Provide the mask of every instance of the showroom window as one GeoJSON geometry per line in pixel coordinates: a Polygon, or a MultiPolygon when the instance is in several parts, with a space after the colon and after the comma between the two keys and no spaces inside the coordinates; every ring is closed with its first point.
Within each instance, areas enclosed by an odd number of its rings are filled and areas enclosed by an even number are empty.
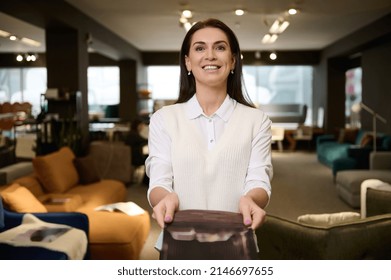
{"type": "MultiPolygon", "coordinates": [[[[252,101],[257,105],[263,104],[294,103],[305,104],[308,106],[307,119],[306,123],[310,125],[312,121],[312,115],[311,111],[312,105],[312,84],[313,68],[310,66],[243,66],[243,75],[246,89],[252,101]]],[[[179,75],[180,71],[179,66],[150,66],[147,68],[148,80],[148,85],[152,92],[152,99],[160,101],[162,100],[173,100],[177,99],[179,90],[179,75]]]]}
{"type": "MultiPolygon", "coordinates": [[[[32,105],[32,114],[35,118],[41,111],[41,94],[45,93],[47,89],[47,72],[45,67],[30,67],[26,68],[0,68],[0,103],[5,102],[30,102],[32,105]]],[[[108,105],[117,105],[119,102],[120,91],[119,90],[119,67],[88,67],[88,88],[89,86],[88,98],[90,110],[97,110],[103,113],[108,105]]]]}
{"type": "Polygon", "coordinates": [[[113,66],[108,67],[88,67],[88,92],[89,114],[96,114],[101,116],[106,114],[106,110],[113,107],[118,105],[120,101],[120,90],[119,71],[119,67],[113,66]]]}
{"type": "Polygon", "coordinates": [[[46,68],[42,67],[33,68],[32,66],[28,68],[0,68],[0,103],[7,102],[28,102],[32,104],[32,115],[35,117],[40,113],[41,109],[40,103],[41,99],[41,94],[45,93],[47,86],[47,75],[46,68]]]}

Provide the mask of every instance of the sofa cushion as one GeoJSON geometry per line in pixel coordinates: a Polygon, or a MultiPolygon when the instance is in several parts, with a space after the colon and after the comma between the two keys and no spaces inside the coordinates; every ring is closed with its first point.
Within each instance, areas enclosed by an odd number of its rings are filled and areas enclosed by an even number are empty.
{"type": "Polygon", "coordinates": [[[90,236],[89,243],[92,259],[102,259],[106,260],[115,259],[139,259],[141,251],[148,237],[150,230],[150,218],[148,212],[135,216],[129,216],[121,212],[95,211],[93,210],[86,213],[90,223],[90,236]],[[108,251],[107,246],[110,246],[108,251]]]}
{"type": "Polygon", "coordinates": [[[31,174],[33,175],[21,177],[14,180],[13,183],[17,183],[27,188],[34,196],[38,198],[43,195],[44,195],[44,191],[42,188],[42,186],[37,177],[36,174],[31,174]]]}
{"type": "Polygon", "coordinates": [[[297,221],[300,223],[309,225],[318,226],[329,226],[337,224],[349,222],[353,221],[358,220],[361,218],[361,214],[354,212],[339,212],[341,213],[321,214],[309,214],[303,215],[298,217],[297,221]]]}
{"type": "Polygon", "coordinates": [[[86,185],[79,185],[71,189],[66,193],[69,195],[74,195],[76,194],[80,196],[83,202],[82,206],[78,208],[78,212],[84,212],[92,209],[98,206],[106,204],[118,202],[125,201],[127,195],[127,191],[125,186],[122,182],[115,180],[104,179],[98,182],[86,185]]]}
{"type": "Polygon", "coordinates": [[[46,208],[48,212],[78,212],[78,209],[83,203],[81,196],[76,194],[69,194],[65,193],[67,194],[47,194],[39,198],[46,208]]]}
{"type": "Polygon", "coordinates": [[[11,185],[1,193],[4,203],[11,211],[25,213],[44,213],[48,211],[43,204],[26,188],[16,183],[11,185]]]}
{"type": "Polygon", "coordinates": [[[75,156],[72,150],[68,147],[62,147],[57,151],[47,155],[35,157],[33,160],[33,165],[36,173],[43,186],[48,192],[55,193],[61,193],[65,192],[76,185],[79,181],[78,173],[73,162],[75,156]]]}
{"type": "Polygon", "coordinates": [[[332,167],[333,163],[336,159],[343,158],[347,158],[348,156],[348,150],[351,146],[351,144],[347,143],[330,142],[326,142],[321,145],[317,148],[317,151],[319,159],[320,160],[327,165],[331,167],[332,167]]]}
{"type": "Polygon", "coordinates": [[[96,167],[95,162],[91,157],[85,157],[81,158],[75,158],[74,160],[74,164],[78,173],[79,179],[79,183],[83,185],[94,183],[100,181],[100,177],[96,167]]]}
{"type": "Polygon", "coordinates": [[[344,128],[339,130],[338,142],[341,143],[349,143],[353,144],[357,141],[356,140],[359,130],[356,128],[344,128]]]}

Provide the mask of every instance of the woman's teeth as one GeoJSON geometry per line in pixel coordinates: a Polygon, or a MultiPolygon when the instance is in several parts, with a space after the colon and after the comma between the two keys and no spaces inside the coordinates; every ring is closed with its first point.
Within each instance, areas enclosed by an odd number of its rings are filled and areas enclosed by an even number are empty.
{"type": "Polygon", "coordinates": [[[220,68],[217,66],[211,65],[207,65],[209,66],[204,66],[204,68],[202,69],[207,70],[216,70],[220,68]]]}

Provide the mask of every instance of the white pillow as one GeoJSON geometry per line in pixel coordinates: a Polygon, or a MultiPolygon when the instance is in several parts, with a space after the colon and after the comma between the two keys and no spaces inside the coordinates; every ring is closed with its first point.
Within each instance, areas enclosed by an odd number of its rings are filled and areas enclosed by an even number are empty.
{"type": "Polygon", "coordinates": [[[297,220],[299,223],[308,224],[306,225],[324,226],[328,226],[349,222],[361,219],[361,217],[360,213],[352,212],[339,212],[341,213],[321,214],[308,214],[299,216],[297,220]]]}

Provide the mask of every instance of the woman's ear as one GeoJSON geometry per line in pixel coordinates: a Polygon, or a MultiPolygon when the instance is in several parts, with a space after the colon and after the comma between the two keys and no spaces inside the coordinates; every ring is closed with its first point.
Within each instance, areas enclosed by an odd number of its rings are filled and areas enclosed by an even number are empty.
{"type": "Polygon", "coordinates": [[[185,55],[185,62],[187,71],[191,71],[191,64],[189,59],[187,55],[185,55]]]}
{"type": "Polygon", "coordinates": [[[234,53],[232,56],[232,61],[231,70],[234,70],[235,68],[236,61],[236,57],[234,53]]]}

